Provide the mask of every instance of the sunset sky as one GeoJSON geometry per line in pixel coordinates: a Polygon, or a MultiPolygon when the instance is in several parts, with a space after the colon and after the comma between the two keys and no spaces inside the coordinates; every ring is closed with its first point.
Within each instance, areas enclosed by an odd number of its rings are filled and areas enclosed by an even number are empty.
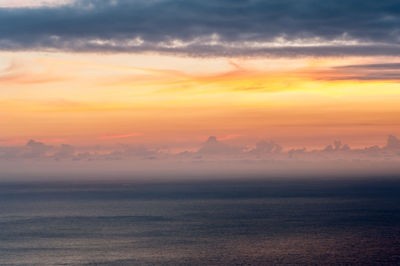
{"type": "Polygon", "coordinates": [[[0,265],[400,265],[400,0],[0,0],[0,265]]]}
{"type": "Polygon", "coordinates": [[[195,149],[210,136],[216,136],[218,140],[237,145],[252,144],[261,139],[275,140],[286,148],[321,147],[338,138],[353,147],[384,144],[388,134],[400,135],[400,10],[396,1],[289,1],[228,0],[214,1],[191,0],[183,1],[157,0],[152,1],[96,0],[61,1],[0,1],[0,146],[24,145],[28,140],[33,139],[55,145],[66,143],[79,146],[112,145],[119,143],[164,147],[179,151],[195,149]]]}

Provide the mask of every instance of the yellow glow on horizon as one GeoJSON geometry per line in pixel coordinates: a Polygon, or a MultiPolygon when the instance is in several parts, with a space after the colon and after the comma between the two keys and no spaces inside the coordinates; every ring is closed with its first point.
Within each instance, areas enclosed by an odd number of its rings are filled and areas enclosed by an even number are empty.
{"type": "Polygon", "coordinates": [[[0,127],[8,129],[0,133],[0,139],[10,140],[35,138],[48,139],[60,139],[74,143],[119,140],[142,143],[172,143],[182,141],[197,141],[207,135],[234,136],[254,138],[274,138],[293,146],[306,145],[298,141],[304,139],[312,142],[339,137],[359,145],[358,135],[363,135],[362,143],[371,143],[387,134],[400,134],[400,96],[399,85],[396,80],[359,80],[350,78],[354,74],[334,67],[338,66],[382,62],[395,62],[396,58],[304,58],[284,59],[262,58],[194,58],[154,55],[104,55],[88,54],[32,53],[0,53],[0,127]],[[101,138],[101,136],[117,136],[114,138],[101,138]]]}

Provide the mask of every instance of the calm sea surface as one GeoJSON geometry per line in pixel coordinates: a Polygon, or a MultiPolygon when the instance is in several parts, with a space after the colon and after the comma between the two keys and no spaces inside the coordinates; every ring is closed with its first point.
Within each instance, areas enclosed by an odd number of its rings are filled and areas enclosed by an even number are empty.
{"type": "Polygon", "coordinates": [[[220,181],[152,183],[119,182],[113,183],[6,183],[0,184],[0,265],[175,265],[290,264],[321,264],[391,265],[400,263],[400,181],[369,179],[362,181],[270,181],[220,181]]]}

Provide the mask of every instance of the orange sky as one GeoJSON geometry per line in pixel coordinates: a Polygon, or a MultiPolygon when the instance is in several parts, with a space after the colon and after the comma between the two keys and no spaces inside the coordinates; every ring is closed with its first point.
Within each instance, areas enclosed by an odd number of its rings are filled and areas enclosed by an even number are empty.
{"type": "Polygon", "coordinates": [[[322,146],[337,138],[354,146],[382,144],[388,134],[400,135],[400,92],[397,80],[365,80],[349,77],[368,74],[367,70],[349,70],[337,67],[346,65],[396,62],[398,58],[366,57],[326,58],[322,59],[305,57],[290,59],[278,58],[195,58],[148,54],[80,54],[35,52],[17,53],[2,52],[0,56],[0,129],[0,145],[12,145],[32,138],[44,141],[84,145],[124,143],[172,146],[180,149],[195,147],[209,135],[215,135],[226,141],[243,144],[262,139],[272,139],[286,147],[322,146]]]}

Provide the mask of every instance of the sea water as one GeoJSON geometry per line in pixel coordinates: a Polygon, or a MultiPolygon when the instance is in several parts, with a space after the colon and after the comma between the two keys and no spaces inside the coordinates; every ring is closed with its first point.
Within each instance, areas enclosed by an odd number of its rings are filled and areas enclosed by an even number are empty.
{"type": "Polygon", "coordinates": [[[116,182],[98,182],[0,183],[0,265],[224,265],[247,264],[257,265],[296,264],[317,264],[390,265],[400,263],[400,182],[395,179],[375,180],[339,181],[297,180],[203,181],[137,182],[132,181],[116,182]]]}

